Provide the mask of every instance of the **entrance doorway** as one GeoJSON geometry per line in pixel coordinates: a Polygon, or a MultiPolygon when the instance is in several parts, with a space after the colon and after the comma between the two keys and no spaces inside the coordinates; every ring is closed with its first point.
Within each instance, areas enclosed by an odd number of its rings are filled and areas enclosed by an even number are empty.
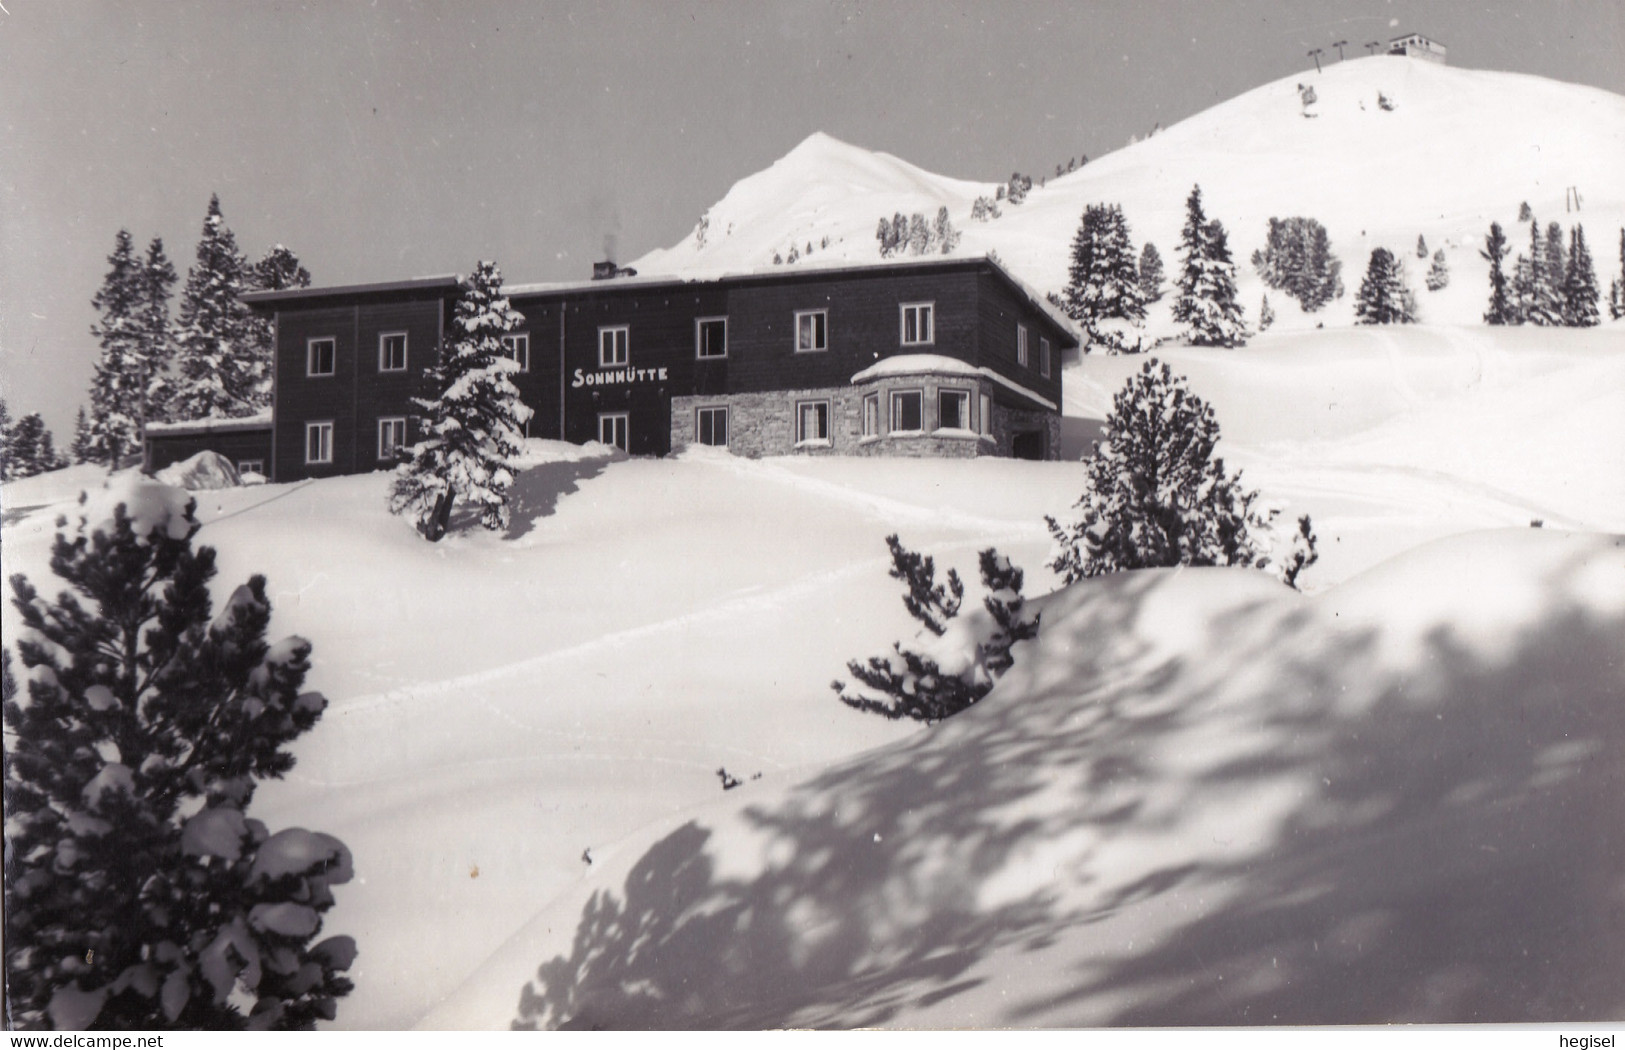
{"type": "Polygon", "coordinates": [[[598,418],[599,428],[599,442],[618,448],[623,451],[628,451],[628,413],[601,413],[598,418]]]}

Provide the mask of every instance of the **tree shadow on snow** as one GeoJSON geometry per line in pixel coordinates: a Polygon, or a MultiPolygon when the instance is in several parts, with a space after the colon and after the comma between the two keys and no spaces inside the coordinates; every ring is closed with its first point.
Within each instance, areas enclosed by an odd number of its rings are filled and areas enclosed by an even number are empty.
{"type": "MultiPolygon", "coordinates": [[[[524,469],[516,475],[508,491],[509,523],[504,538],[510,540],[519,538],[530,531],[538,520],[554,513],[562,497],[578,491],[579,483],[601,475],[611,461],[626,457],[618,456],[546,463],[524,469]]],[[[480,514],[478,508],[461,501],[454,508],[447,532],[471,531],[480,527],[480,514]]]]}
{"type": "Polygon", "coordinates": [[[570,954],[545,961],[521,994],[514,1027],[710,1028],[859,1027],[912,1022],[904,1011],[972,992],[952,1023],[982,1027],[1128,1026],[1550,1021],[1625,1017],[1625,830],[1617,819],[1625,792],[1625,622],[1567,607],[1529,627],[1492,660],[1476,656],[1441,628],[1403,674],[1386,670],[1378,630],[1329,632],[1300,605],[1236,610],[1207,649],[1228,658],[1210,664],[1090,642],[1140,614],[1153,574],[1126,574],[1098,587],[1074,614],[1071,649],[1053,638],[1020,703],[985,703],[904,743],[828,770],[773,804],[739,814],[765,861],[722,871],[710,830],[690,822],[646,851],[620,891],[600,890],[583,911],[570,954]],[[1296,787],[1273,829],[1240,849],[1208,850],[1211,827],[1185,821],[1285,783],[1296,787]],[[1262,698],[1224,707],[1207,699],[1226,688],[1255,689],[1262,698]],[[1226,727],[1228,747],[1203,749],[1213,727],[1226,727]],[[1573,667],[1608,668],[1591,680],[1576,680],[1573,667]]]}

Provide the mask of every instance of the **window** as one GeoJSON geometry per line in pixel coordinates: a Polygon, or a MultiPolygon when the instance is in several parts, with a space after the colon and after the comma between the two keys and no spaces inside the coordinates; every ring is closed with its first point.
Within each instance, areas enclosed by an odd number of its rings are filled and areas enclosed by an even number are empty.
{"type": "Polygon", "coordinates": [[[939,429],[970,430],[969,412],[970,396],[967,391],[941,390],[939,394],[939,414],[938,425],[939,429]]]}
{"type": "Polygon", "coordinates": [[[698,443],[704,445],[725,447],[728,443],[728,411],[726,407],[698,408],[696,418],[696,432],[698,443]]]}
{"type": "Polygon", "coordinates": [[[406,448],[406,417],[381,417],[378,424],[378,460],[383,461],[394,461],[399,453],[406,448]]]}
{"type": "Polygon", "coordinates": [[[989,395],[982,393],[979,397],[979,432],[984,436],[992,436],[992,429],[991,400],[989,395]]]}
{"type": "Polygon", "coordinates": [[[878,392],[864,396],[862,403],[862,437],[867,438],[872,438],[880,436],[880,400],[878,392]]]}
{"type": "Polygon", "coordinates": [[[305,463],[310,464],[330,464],[333,460],[333,423],[329,421],[306,423],[306,448],[305,463]]]}
{"type": "Polygon", "coordinates": [[[1029,359],[1028,331],[1025,326],[1017,325],[1017,332],[1016,358],[1018,366],[1029,367],[1029,359]]]}
{"type": "Polygon", "coordinates": [[[813,352],[827,350],[827,310],[797,311],[795,315],[796,341],[795,347],[796,352],[813,352]]]}
{"type": "Polygon", "coordinates": [[[599,415],[599,442],[626,451],[628,447],[628,436],[629,414],[624,413],[607,413],[599,415]]]}
{"type": "Polygon", "coordinates": [[[240,475],[250,473],[265,475],[264,461],[261,459],[247,459],[241,461],[237,464],[237,468],[240,475]]]}
{"type": "Polygon", "coordinates": [[[1051,373],[1051,346],[1050,341],[1046,338],[1040,338],[1040,353],[1039,357],[1040,365],[1040,372],[1043,377],[1049,377],[1051,373]]]}
{"type": "Polygon", "coordinates": [[[599,358],[600,367],[625,366],[628,362],[628,326],[599,328],[600,349],[599,358]]]}
{"type": "Polygon", "coordinates": [[[898,391],[891,394],[891,433],[910,432],[917,433],[923,431],[923,394],[919,391],[898,391]]]}
{"type": "Polygon", "coordinates": [[[934,342],[933,318],[934,304],[928,303],[904,304],[901,308],[901,344],[906,345],[919,345],[930,344],[934,342]]]}
{"type": "Polygon", "coordinates": [[[336,339],[329,337],[311,339],[307,343],[307,376],[326,376],[335,374],[336,339]]]}
{"type": "Polygon", "coordinates": [[[727,318],[701,318],[696,321],[696,354],[699,359],[727,357],[727,318]]]}
{"type": "Polygon", "coordinates": [[[529,371],[529,339],[528,334],[509,334],[502,337],[503,352],[505,356],[517,363],[520,371],[529,371]]]}
{"type": "Polygon", "coordinates": [[[407,367],[407,334],[403,332],[381,334],[379,341],[379,371],[384,372],[404,371],[407,367]]]}
{"type": "Polygon", "coordinates": [[[830,403],[826,401],[797,402],[796,411],[796,441],[797,445],[808,444],[830,444],[829,418],[830,414],[830,403]]]}

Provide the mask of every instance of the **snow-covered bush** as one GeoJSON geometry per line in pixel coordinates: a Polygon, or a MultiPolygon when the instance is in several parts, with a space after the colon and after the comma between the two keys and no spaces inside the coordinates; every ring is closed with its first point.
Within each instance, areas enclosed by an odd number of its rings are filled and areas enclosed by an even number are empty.
{"type": "Polygon", "coordinates": [[[502,274],[492,262],[481,262],[473,275],[464,280],[451,325],[453,336],[424,376],[430,396],[412,400],[425,413],[414,421],[421,437],[406,453],[406,458],[398,467],[391,494],[391,511],[410,514],[426,537],[435,542],[445,534],[455,500],[462,498],[480,507],[482,525],[491,530],[506,528],[509,518],[507,496],[523,441],[523,426],[532,414],[509,377],[521,367],[507,353],[501,338],[521,326],[524,317],[512,308],[501,290],[502,274]]]}
{"type": "Polygon", "coordinates": [[[909,718],[934,723],[966,709],[988,693],[999,676],[1013,665],[1012,645],[1038,635],[1038,617],[1024,618],[1023,573],[991,547],[979,553],[979,566],[983,587],[985,616],[974,613],[960,618],[964,587],[956,571],[949,568],[945,583],[937,583],[933,558],[903,548],[896,533],[886,538],[893,562],[890,575],[908,586],[902,601],[910,614],[923,627],[909,647],[894,642],[892,653],[848,663],[848,669],[862,688],[849,695],[846,684],[836,679],[831,686],[844,704],[891,719],[909,718]]]}
{"type": "Polygon", "coordinates": [[[1169,366],[1152,359],[1115,395],[1113,409],[1105,422],[1105,437],[1089,461],[1087,488],[1075,506],[1082,512],[1077,521],[1063,525],[1048,515],[1045,520],[1059,550],[1050,565],[1068,583],[1116,571],[1177,566],[1246,566],[1275,571],[1285,582],[1293,583],[1299,571],[1314,561],[1313,538],[1307,517],[1300,521],[1301,544],[1277,557],[1274,512],[1261,509],[1257,493],[1242,486],[1240,473],[1228,474],[1222,459],[1213,455],[1221,433],[1213,409],[1188,389],[1183,377],[1175,378],[1169,366]]]}
{"type": "Polygon", "coordinates": [[[266,644],[270,608],[263,577],[254,576],[214,615],[208,585],[216,570],[212,548],[192,549],[194,503],[182,491],[138,478],[86,501],[74,536],[58,531],[50,566],[68,589],[51,602],[20,574],[10,578],[25,630],[16,644],[29,679],[24,701],[7,675],[3,713],[7,732],[4,792],[6,816],[5,951],[8,1022],[22,1028],[308,1028],[334,1016],[356,948],[348,936],[313,942],[333,901],[331,887],[352,877],[350,854],[338,839],[298,828],[272,833],[246,814],[259,778],[283,776],[295,762],[284,746],[316,724],[327,702],[320,694],[301,692],[312,646],[298,636],[266,644]]]}

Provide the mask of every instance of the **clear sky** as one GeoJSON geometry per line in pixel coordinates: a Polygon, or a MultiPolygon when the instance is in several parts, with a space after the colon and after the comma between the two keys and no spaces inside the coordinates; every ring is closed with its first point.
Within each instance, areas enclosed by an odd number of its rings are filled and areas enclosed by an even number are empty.
{"type": "Polygon", "coordinates": [[[511,282],[585,277],[610,237],[622,262],[680,239],[728,188],[818,130],[952,176],[999,181],[1015,170],[1041,175],[1079,153],[1097,157],[1144,133],[1311,64],[1309,48],[1363,56],[1363,44],[1415,31],[1447,44],[1452,65],[1533,73],[1625,93],[1625,0],[1063,0],[978,2],[519,2],[512,0],[294,2],[290,0],[0,0],[0,384],[14,416],[41,410],[65,447],[95,357],[91,306],[118,229],[128,228],[140,246],[161,235],[184,281],[211,192],[220,194],[226,221],[251,259],[279,241],[297,252],[320,285],[469,271],[479,258],[495,259],[511,282]]]}

